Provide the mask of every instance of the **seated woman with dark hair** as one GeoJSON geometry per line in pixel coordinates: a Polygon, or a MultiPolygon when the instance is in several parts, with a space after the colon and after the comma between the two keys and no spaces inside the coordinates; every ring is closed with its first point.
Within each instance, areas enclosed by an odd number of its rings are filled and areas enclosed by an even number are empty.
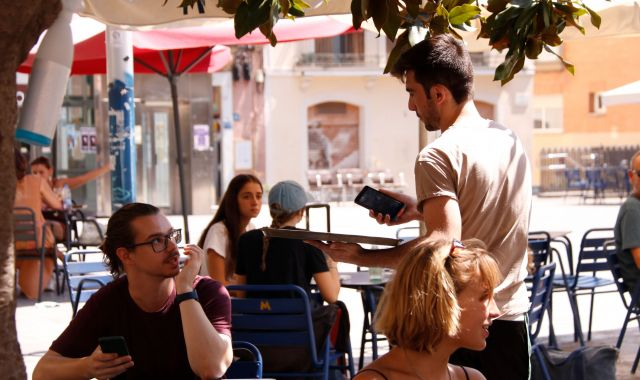
{"type": "Polygon", "coordinates": [[[400,379],[426,379],[443,380],[486,379],[478,370],[448,364],[449,356],[459,348],[484,350],[492,320],[498,317],[499,311],[493,298],[493,290],[501,280],[498,266],[479,240],[470,240],[463,243],[440,240],[426,242],[416,247],[415,251],[405,256],[398,268],[392,281],[387,285],[380,302],[375,323],[376,330],[386,335],[393,348],[386,354],[365,367],[354,379],[361,380],[400,379]]]}
{"type": "MultiPolygon", "coordinates": [[[[235,272],[238,284],[292,284],[300,286],[309,293],[311,280],[315,280],[323,299],[329,303],[333,303],[337,300],[340,287],[340,281],[335,262],[325,255],[318,249],[298,240],[279,238],[266,238],[260,230],[254,230],[241,235],[238,244],[238,255],[235,272]]],[[[306,203],[310,200],[304,188],[294,181],[282,181],[273,186],[269,192],[269,207],[272,218],[271,228],[284,228],[295,229],[303,216],[306,203]]]]}
{"type": "MultiPolygon", "coordinates": [[[[16,193],[14,207],[28,207],[34,211],[37,230],[38,245],[42,240],[42,227],[45,222],[42,212],[43,204],[53,209],[62,209],[62,202],[49,186],[47,182],[39,176],[27,174],[28,165],[26,160],[17,148],[15,149],[16,193]]],[[[36,299],[40,290],[38,288],[40,264],[38,260],[16,260],[16,268],[19,272],[18,283],[23,293],[30,299],[36,299]]],[[[47,285],[51,277],[54,265],[53,258],[46,258],[44,263],[43,286],[47,285]]],[[[51,229],[47,228],[45,234],[45,248],[55,248],[55,240],[51,229]]],[[[16,250],[40,248],[18,241],[15,246],[16,250]]]]}

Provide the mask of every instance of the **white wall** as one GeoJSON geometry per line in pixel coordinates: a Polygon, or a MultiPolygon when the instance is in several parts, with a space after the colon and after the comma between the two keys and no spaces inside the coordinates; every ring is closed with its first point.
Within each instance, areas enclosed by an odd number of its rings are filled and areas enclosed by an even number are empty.
{"type": "Polygon", "coordinates": [[[361,167],[365,169],[390,169],[393,173],[404,172],[410,194],[414,192],[413,165],[418,149],[418,120],[413,112],[407,110],[407,96],[403,85],[396,79],[388,76],[366,77],[349,77],[282,75],[270,74],[268,78],[265,106],[267,159],[266,165],[267,183],[272,184],[283,179],[292,179],[307,184],[307,111],[309,106],[328,101],[337,101],[350,103],[360,107],[360,149],[361,167]]]}
{"type": "MultiPolygon", "coordinates": [[[[414,194],[414,182],[413,169],[415,158],[419,150],[419,123],[415,114],[407,109],[408,97],[401,82],[388,75],[381,75],[386,59],[383,49],[384,43],[367,34],[366,39],[366,54],[381,54],[381,59],[378,67],[312,69],[296,68],[295,63],[301,53],[313,51],[313,41],[279,44],[274,48],[266,48],[264,65],[266,75],[265,90],[266,174],[267,183],[272,184],[283,179],[293,179],[303,184],[307,184],[307,107],[327,101],[338,101],[350,103],[360,107],[360,149],[361,169],[390,169],[393,173],[404,172],[410,194],[414,194]]],[[[531,104],[533,85],[533,71],[526,68],[504,87],[493,80],[493,70],[476,71],[475,88],[475,99],[494,104],[495,119],[517,133],[530,157],[532,150],[533,111],[531,104]]]]}

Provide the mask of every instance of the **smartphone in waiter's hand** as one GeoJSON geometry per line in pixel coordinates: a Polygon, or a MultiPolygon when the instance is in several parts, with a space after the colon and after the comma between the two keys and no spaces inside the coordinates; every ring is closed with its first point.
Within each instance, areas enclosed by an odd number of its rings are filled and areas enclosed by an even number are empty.
{"type": "Polygon", "coordinates": [[[354,201],[357,204],[375,212],[375,213],[390,216],[392,220],[396,219],[399,212],[405,207],[404,203],[394,198],[368,186],[364,186],[360,192],[356,197],[354,201]]]}
{"type": "Polygon", "coordinates": [[[130,354],[127,347],[126,342],[123,336],[107,336],[105,337],[101,337],[98,339],[100,347],[103,353],[116,353],[120,356],[125,356],[130,354]]]}

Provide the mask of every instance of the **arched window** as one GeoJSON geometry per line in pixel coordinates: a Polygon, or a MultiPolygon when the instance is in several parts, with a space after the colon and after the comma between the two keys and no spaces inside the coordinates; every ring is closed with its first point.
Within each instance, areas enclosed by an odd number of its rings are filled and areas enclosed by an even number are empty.
{"type": "Polygon", "coordinates": [[[308,107],[308,169],[325,169],[356,168],[360,166],[359,157],[359,107],[343,102],[325,102],[308,107]]]}

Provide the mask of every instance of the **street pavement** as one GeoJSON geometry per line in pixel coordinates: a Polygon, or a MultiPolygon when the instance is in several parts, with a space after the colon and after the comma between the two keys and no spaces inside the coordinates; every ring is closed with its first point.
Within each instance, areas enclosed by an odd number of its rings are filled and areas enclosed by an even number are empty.
{"type": "MultiPolygon", "coordinates": [[[[576,257],[581,237],[590,228],[613,227],[621,199],[617,198],[608,198],[596,204],[576,197],[534,197],[530,230],[567,231],[576,257]]],[[[59,296],[52,292],[45,292],[42,303],[35,303],[19,296],[16,314],[18,334],[29,377],[35,365],[54,339],[64,330],[71,318],[71,309],[68,292],[59,296]]],[[[596,295],[593,322],[593,336],[588,345],[614,345],[624,318],[625,310],[617,292],[596,295]]],[[[381,226],[369,217],[367,211],[351,203],[331,204],[331,232],[388,237],[394,237],[398,227],[381,226]]],[[[572,314],[566,293],[556,292],[553,298],[553,324],[561,349],[574,350],[578,345],[573,340],[573,329],[572,314]]],[[[351,339],[356,366],[360,348],[360,339],[363,317],[360,295],[354,290],[342,289],[339,297],[349,308],[351,324],[351,339]]],[[[630,323],[617,364],[618,379],[640,379],[640,369],[634,377],[630,373],[630,368],[640,341],[640,332],[635,323],[630,323]]],[[[189,221],[192,241],[196,241],[212,215],[191,215],[189,221]]],[[[311,209],[311,230],[326,231],[325,212],[321,209],[311,209]]],[[[585,339],[589,312],[589,297],[581,296],[578,301],[585,339]]],[[[258,227],[267,226],[271,222],[266,205],[254,223],[258,227]]],[[[339,270],[343,272],[355,271],[355,265],[340,263],[339,270]]],[[[180,228],[182,223],[181,216],[169,216],[175,228],[180,228]]],[[[549,334],[546,321],[539,338],[544,343],[549,334]]],[[[371,361],[370,343],[365,352],[365,362],[371,361]]],[[[381,344],[382,354],[387,350],[386,341],[381,344]]]]}

